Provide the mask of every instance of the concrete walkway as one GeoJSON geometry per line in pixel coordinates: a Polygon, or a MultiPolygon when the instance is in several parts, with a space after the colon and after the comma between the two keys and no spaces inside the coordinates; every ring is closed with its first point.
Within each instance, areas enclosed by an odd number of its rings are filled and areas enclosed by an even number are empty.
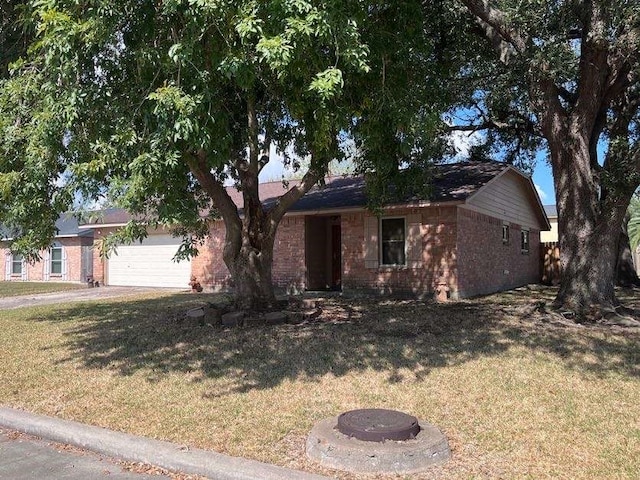
{"type": "MultiPolygon", "coordinates": [[[[232,457],[215,452],[196,449],[186,449],[182,446],[167,442],[144,438],[78,423],[7,408],[0,407],[0,428],[18,431],[60,443],[72,445],[111,457],[134,462],[141,462],[178,472],[200,475],[213,480],[327,480],[327,477],[306,473],[242,458],[232,457]]],[[[0,469],[0,478],[15,478],[10,476],[4,476],[0,469]]],[[[45,476],[33,478],[51,478],[45,476]]]]}
{"type": "Polygon", "coordinates": [[[0,429],[0,478],[15,480],[77,480],[98,479],[123,480],[137,480],[167,479],[171,478],[163,475],[156,475],[152,477],[148,475],[128,472],[112,460],[90,452],[73,449],[62,449],[37,438],[0,429]]]}
{"type": "Polygon", "coordinates": [[[11,297],[0,298],[0,311],[6,309],[13,309],[25,307],[51,304],[77,302],[128,296],[158,291],[173,292],[177,293],[188,289],[157,288],[149,287],[127,287],[105,286],[107,287],[89,288],[83,288],[52,293],[40,294],[23,295],[11,297]]]}

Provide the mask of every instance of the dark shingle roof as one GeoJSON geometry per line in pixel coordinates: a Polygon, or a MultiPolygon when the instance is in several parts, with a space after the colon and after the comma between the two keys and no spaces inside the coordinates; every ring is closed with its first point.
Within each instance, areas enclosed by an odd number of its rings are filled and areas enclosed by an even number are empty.
{"type": "MultiPolygon", "coordinates": [[[[406,198],[403,203],[413,201],[427,201],[434,202],[463,201],[472,195],[507,168],[506,164],[498,162],[460,162],[462,163],[435,165],[434,170],[431,198],[406,198]]],[[[315,186],[291,208],[291,211],[301,211],[355,207],[364,207],[367,203],[365,192],[365,179],[361,176],[356,177],[330,177],[326,179],[324,186],[315,186]]],[[[290,181],[289,187],[283,186],[282,182],[273,182],[260,185],[260,197],[268,205],[292,186],[290,181]]],[[[241,196],[234,188],[232,197],[237,205],[241,206],[241,196]]]]}
{"type": "MultiPolygon", "coordinates": [[[[428,201],[433,203],[455,201],[464,201],[509,167],[505,163],[489,161],[490,162],[464,162],[438,165],[434,166],[434,176],[430,198],[410,198],[400,203],[428,201]]],[[[324,186],[315,186],[291,207],[290,211],[297,212],[346,208],[365,207],[367,203],[365,191],[365,179],[361,176],[335,176],[326,178],[324,186]]],[[[278,181],[259,184],[260,197],[267,208],[291,187],[298,184],[300,180],[290,180],[286,182],[278,181]]],[[[87,225],[124,224],[131,219],[130,214],[120,209],[106,209],[88,216],[87,225]]],[[[235,187],[229,186],[227,191],[236,205],[242,209],[242,194],[235,187]]]]}
{"type": "Polygon", "coordinates": [[[77,217],[72,213],[66,213],[62,214],[55,224],[57,231],[57,236],[82,236],[89,235],[92,233],[88,230],[79,228],[79,223],[77,217]]]}
{"type": "MultiPolygon", "coordinates": [[[[85,236],[90,236],[93,234],[91,230],[85,229],[81,229],[77,217],[72,212],[68,212],[61,215],[55,223],[56,233],[56,237],[85,236]]],[[[0,239],[11,239],[18,233],[0,224],[0,239]]]]}
{"type": "Polygon", "coordinates": [[[106,208],[108,209],[98,210],[85,214],[84,225],[94,225],[98,224],[103,225],[120,225],[125,224],[133,217],[126,210],[118,208],[106,208]]]}

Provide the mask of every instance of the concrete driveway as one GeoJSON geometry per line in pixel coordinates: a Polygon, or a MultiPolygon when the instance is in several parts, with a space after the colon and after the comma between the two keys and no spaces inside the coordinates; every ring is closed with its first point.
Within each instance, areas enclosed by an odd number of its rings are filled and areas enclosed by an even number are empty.
{"type": "Polygon", "coordinates": [[[0,311],[7,309],[14,309],[24,307],[62,303],[64,304],[73,302],[97,300],[102,299],[129,296],[152,292],[159,292],[178,293],[187,289],[142,287],[125,287],[103,286],[104,287],[80,289],[60,292],[42,294],[24,295],[12,297],[0,298],[0,311]]]}

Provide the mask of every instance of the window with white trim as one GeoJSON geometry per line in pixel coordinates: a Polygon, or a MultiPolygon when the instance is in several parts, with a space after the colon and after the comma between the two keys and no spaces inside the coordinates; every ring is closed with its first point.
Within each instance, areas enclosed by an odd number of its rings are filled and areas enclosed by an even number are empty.
{"type": "Polygon", "coordinates": [[[61,245],[54,244],[51,248],[50,253],[50,273],[53,275],[62,275],[63,271],[63,254],[61,245]]]}
{"type": "Polygon", "coordinates": [[[11,260],[11,275],[22,275],[23,271],[23,256],[19,254],[13,254],[11,260]]]}
{"type": "Polygon", "coordinates": [[[395,266],[399,265],[403,266],[406,265],[406,231],[405,218],[400,217],[394,218],[382,218],[380,221],[380,236],[381,258],[381,265],[395,266]]]}
{"type": "Polygon", "coordinates": [[[521,229],[521,250],[522,254],[529,253],[530,247],[530,241],[529,230],[527,230],[523,229],[522,231],[521,229]]]}
{"type": "Polygon", "coordinates": [[[505,246],[509,244],[510,234],[510,228],[509,224],[505,223],[502,226],[502,242],[505,246]]]}

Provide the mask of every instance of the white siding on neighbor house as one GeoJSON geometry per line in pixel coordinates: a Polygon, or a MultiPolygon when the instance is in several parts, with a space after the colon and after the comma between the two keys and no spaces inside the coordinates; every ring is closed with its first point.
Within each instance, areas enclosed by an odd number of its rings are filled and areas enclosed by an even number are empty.
{"type": "Polygon", "coordinates": [[[527,180],[514,171],[509,170],[489,183],[466,201],[465,208],[496,218],[521,225],[525,227],[545,228],[539,219],[535,209],[536,200],[527,180]]]}
{"type": "Polygon", "coordinates": [[[558,223],[557,218],[551,218],[550,216],[549,220],[551,227],[551,231],[542,231],[540,235],[540,242],[557,242],[559,238],[558,235],[558,223]]]}
{"type": "Polygon", "coordinates": [[[176,262],[172,260],[177,251],[181,241],[168,234],[151,235],[142,241],[142,244],[138,242],[128,245],[121,245],[117,247],[117,251],[111,254],[107,262],[107,284],[115,286],[141,286],[187,288],[191,273],[191,262],[187,260],[176,262]]]}

